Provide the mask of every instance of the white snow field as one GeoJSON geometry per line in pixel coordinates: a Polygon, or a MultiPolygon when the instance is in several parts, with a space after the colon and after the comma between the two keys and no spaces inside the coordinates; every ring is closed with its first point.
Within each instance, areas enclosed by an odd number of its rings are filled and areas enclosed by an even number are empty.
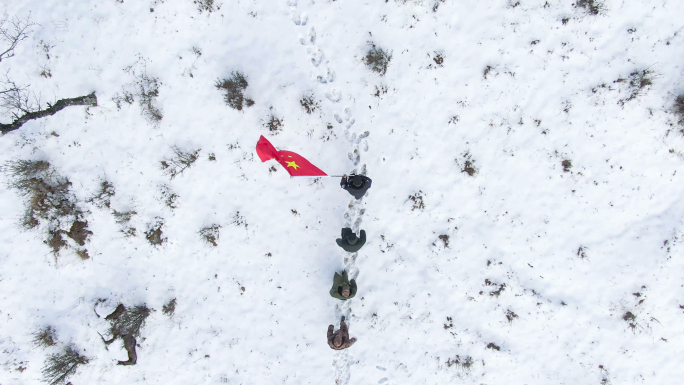
{"type": "MultiPolygon", "coordinates": [[[[681,384],[684,373],[684,134],[672,106],[684,90],[684,9],[679,1],[613,0],[606,1],[536,0],[447,1],[276,0],[0,0],[0,12],[11,20],[31,18],[27,36],[0,65],[3,74],[44,103],[96,93],[97,107],[72,106],[0,137],[0,385],[44,383],[43,366],[70,345],[88,359],[61,384],[410,384],[681,384]],[[45,242],[53,228],[45,221],[31,231],[21,228],[28,199],[11,186],[10,161],[47,160],[59,175],[66,177],[91,234],[82,248],[71,239],[56,255],[45,242]],[[339,178],[291,178],[277,162],[260,163],[253,147],[262,134],[279,149],[297,152],[331,175],[365,171],[374,184],[359,203],[339,187],[339,178]],[[121,338],[106,347],[110,323],[104,319],[120,302],[129,307],[145,304],[153,310],[139,333],[136,366],[116,365],[127,357],[121,338]],[[214,83],[235,71],[243,72],[249,84],[244,93],[256,103],[239,111],[228,106],[214,83]],[[329,349],[325,329],[344,314],[357,344],[341,352],[329,349]],[[328,296],[334,272],[346,268],[358,284],[358,295],[345,303],[328,296]],[[342,226],[366,230],[369,242],[355,255],[348,255],[334,243],[342,226]],[[173,158],[173,148],[199,152],[199,159],[173,179],[159,163],[173,158]],[[363,60],[371,44],[392,53],[385,75],[370,70],[363,60]],[[91,200],[105,180],[116,190],[109,208],[91,200]],[[35,346],[34,334],[50,325],[57,333],[55,346],[35,346]],[[220,224],[217,247],[205,242],[199,230],[220,224]],[[320,106],[309,115],[299,103],[311,91],[320,106]],[[161,225],[163,244],[151,245],[144,233],[161,225]],[[159,93],[141,100],[139,83],[154,88],[155,78],[159,93]],[[117,223],[114,212],[136,211],[129,224],[117,223]],[[272,114],[283,121],[277,132],[265,126],[272,114]],[[175,297],[175,312],[166,315],[162,307],[175,297]],[[91,257],[82,260],[75,251],[85,249],[91,257]]],[[[4,110],[0,123],[11,123],[15,118],[4,110]]]]}

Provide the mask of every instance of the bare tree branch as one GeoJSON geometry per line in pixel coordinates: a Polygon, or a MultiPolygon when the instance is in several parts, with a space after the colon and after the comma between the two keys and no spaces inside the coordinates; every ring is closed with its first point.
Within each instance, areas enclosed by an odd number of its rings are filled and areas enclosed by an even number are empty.
{"type": "Polygon", "coordinates": [[[14,56],[14,51],[20,42],[28,38],[28,29],[36,24],[30,22],[30,15],[24,20],[17,18],[11,19],[7,18],[1,21],[0,22],[0,40],[9,45],[0,55],[0,62],[4,59],[14,56]]]}
{"type": "Polygon", "coordinates": [[[0,134],[5,134],[19,128],[25,123],[31,120],[50,116],[69,106],[76,106],[80,105],[89,106],[97,106],[97,99],[95,93],[92,93],[88,95],[75,98],[58,100],[54,105],[48,104],[48,108],[43,110],[32,110],[31,104],[29,106],[28,94],[20,95],[16,101],[18,104],[18,109],[24,112],[23,116],[18,116],[13,112],[15,116],[15,121],[9,124],[4,124],[0,123],[0,134]]]}

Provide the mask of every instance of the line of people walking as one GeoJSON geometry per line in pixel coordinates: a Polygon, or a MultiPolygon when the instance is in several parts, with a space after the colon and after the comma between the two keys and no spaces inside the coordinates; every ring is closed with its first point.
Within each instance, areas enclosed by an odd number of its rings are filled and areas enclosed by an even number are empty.
{"type": "MultiPolygon", "coordinates": [[[[333,285],[330,291],[330,295],[334,298],[345,301],[354,297],[357,292],[357,285],[354,279],[349,280],[347,271],[344,271],[340,274],[336,271],[333,278],[333,285]]],[[[340,329],[334,332],[334,325],[329,325],[327,333],[328,345],[335,350],[342,350],[351,346],[356,342],[356,338],[349,338],[349,331],[343,315],[340,322],[340,329]]],[[[359,201],[371,186],[372,180],[364,175],[344,175],[341,180],[340,187],[347,191],[359,201]]],[[[341,238],[336,239],[337,244],[348,253],[354,253],[359,251],[366,243],[366,233],[361,229],[358,236],[351,228],[343,228],[341,231],[341,238]]]]}

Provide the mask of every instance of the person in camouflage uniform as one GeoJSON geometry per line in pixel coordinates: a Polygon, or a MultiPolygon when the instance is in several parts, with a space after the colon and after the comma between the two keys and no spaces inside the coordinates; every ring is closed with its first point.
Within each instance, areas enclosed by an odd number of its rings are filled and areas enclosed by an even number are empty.
{"type": "Polygon", "coordinates": [[[340,328],[337,332],[333,332],[334,328],[334,325],[329,325],[327,335],[328,343],[331,348],[335,350],[342,350],[347,348],[351,346],[356,342],[356,338],[349,338],[349,334],[347,325],[344,321],[345,317],[342,317],[340,324],[340,328]]]}

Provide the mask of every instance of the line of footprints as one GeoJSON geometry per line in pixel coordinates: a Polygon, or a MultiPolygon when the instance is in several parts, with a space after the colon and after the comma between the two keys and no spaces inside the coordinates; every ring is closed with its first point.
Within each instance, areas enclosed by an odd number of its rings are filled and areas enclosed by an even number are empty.
{"type": "MultiPolygon", "coordinates": [[[[342,274],[335,273],[333,280],[333,286],[330,291],[330,295],[343,301],[335,306],[335,317],[341,319],[339,331],[334,332],[334,325],[330,325],[328,332],[328,342],[331,348],[339,351],[333,361],[335,369],[336,384],[341,385],[348,384],[350,376],[349,370],[353,361],[345,349],[355,342],[354,338],[349,339],[348,328],[344,320],[349,317],[351,310],[349,299],[356,295],[356,285],[355,280],[349,278],[359,276],[355,263],[359,250],[366,241],[365,231],[359,229],[365,210],[361,199],[352,198],[344,213],[345,227],[342,231],[342,237],[337,240],[339,246],[345,249],[344,268],[342,274]]],[[[338,124],[343,125],[345,137],[352,145],[352,149],[348,156],[354,167],[350,175],[366,176],[367,172],[366,164],[361,164],[361,151],[368,152],[368,143],[366,139],[370,134],[367,130],[360,134],[349,132],[355,122],[350,107],[345,107],[342,113],[336,113],[332,116],[338,124]]],[[[335,82],[335,71],[329,67],[323,51],[316,44],[316,32],[314,26],[308,26],[307,31],[304,35],[299,34],[299,42],[306,47],[306,52],[313,67],[312,80],[323,86],[335,82]]],[[[296,26],[306,27],[309,20],[308,16],[305,12],[300,13],[297,8],[297,0],[287,0],[291,19],[296,26]]],[[[333,87],[329,87],[324,94],[331,103],[336,104],[342,100],[342,92],[333,87]]],[[[356,177],[350,176],[346,182],[347,190],[356,190],[360,186],[354,186],[353,179],[356,177]]],[[[370,179],[362,178],[367,180],[368,187],[363,186],[365,191],[370,185],[370,179]]],[[[382,383],[388,380],[384,377],[382,383]]]]}

